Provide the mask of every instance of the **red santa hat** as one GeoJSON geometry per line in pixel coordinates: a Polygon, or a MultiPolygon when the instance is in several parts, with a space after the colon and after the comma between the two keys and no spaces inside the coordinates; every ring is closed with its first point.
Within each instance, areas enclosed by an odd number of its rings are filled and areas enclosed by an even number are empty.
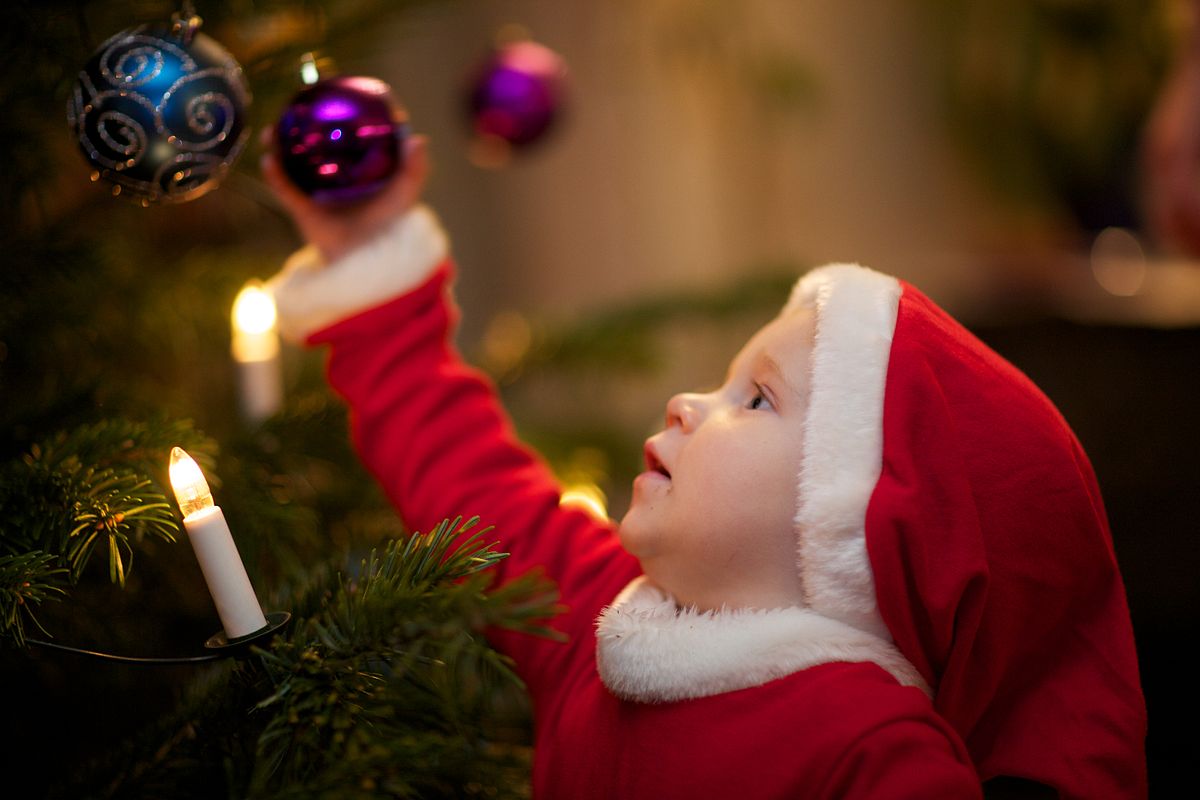
{"type": "Polygon", "coordinates": [[[812,610],[890,639],[930,685],[935,707],[962,734],[983,780],[1005,774],[1053,786],[1064,797],[1136,797],[1145,796],[1145,710],[1127,605],[1096,480],[1088,460],[1062,416],[1032,382],[910,285],[859,266],[842,264],[815,269],[799,281],[784,312],[810,306],[817,314],[810,404],[799,490],[799,566],[812,610]]]}

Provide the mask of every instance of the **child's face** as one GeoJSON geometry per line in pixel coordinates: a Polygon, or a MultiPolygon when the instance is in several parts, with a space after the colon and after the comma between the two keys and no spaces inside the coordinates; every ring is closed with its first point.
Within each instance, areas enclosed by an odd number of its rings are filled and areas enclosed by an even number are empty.
{"type": "Polygon", "coordinates": [[[725,385],[707,394],[678,394],[667,403],[667,428],[646,441],[647,470],[634,480],[632,504],[619,529],[623,546],[639,559],[647,576],[683,604],[706,609],[724,606],[768,608],[802,604],[802,589],[796,563],[797,542],[794,524],[813,339],[813,314],[805,309],[774,320],[756,333],[731,363],[725,385]]]}

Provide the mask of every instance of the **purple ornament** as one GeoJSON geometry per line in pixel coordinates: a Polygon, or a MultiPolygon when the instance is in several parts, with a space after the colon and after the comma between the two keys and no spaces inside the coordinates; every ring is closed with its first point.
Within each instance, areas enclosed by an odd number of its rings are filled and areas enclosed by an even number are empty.
{"type": "Polygon", "coordinates": [[[560,113],[566,73],[565,65],[560,56],[548,48],[530,41],[517,41],[500,46],[478,69],[471,86],[469,101],[470,117],[475,135],[480,139],[498,139],[514,147],[525,147],[540,139],[551,127],[560,113]]]}
{"type": "Polygon", "coordinates": [[[292,182],[319,202],[333,204],[351,202],[367,197],[382,188],[403,165],[404,142],[408,132],[406,112],[395,100],[388,85],[374,77],[340,76],[320,81],[299,91],[291,100],[278,121],[276,130],[281,166],[292,182]]]}

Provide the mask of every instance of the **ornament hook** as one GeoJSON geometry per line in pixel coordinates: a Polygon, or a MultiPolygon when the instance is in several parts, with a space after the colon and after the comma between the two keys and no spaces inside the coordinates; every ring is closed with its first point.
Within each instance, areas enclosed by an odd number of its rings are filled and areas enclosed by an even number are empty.
{"type": "Polygon", "coordinates": [[[193,3],[189,0],[182,0],[180,10],[172,14],[171,21],[171,32],[173,36],[181,40],[186,45],[190,44],[195,34],[203,23],[202,18],[196,14],[193,3]]]}

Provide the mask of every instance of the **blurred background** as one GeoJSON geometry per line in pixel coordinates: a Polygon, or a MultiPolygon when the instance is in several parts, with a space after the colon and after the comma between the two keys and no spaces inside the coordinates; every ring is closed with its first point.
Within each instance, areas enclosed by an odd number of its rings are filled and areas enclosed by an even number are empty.
{"type": "MultiPolygon", "coordinates": [[[[716,382],[745,336],[776,312],[797,274],[828,261],[857,261],[912,281],[1033,378],[1063,411],[1096,466],[1127,587],[1150,711],[1151,792],[1166,796],[1200,754],[1186,717],[1197,699],[1179,647],[1200,628],[1200,491],[1200,263],[1188,241],[1154,223],[1154,172],[1144,166],[1153,120],[1176,120],[1200,158],[1200,123],[1188,129],[1188,109],[1160,110],[1191,49],[1194,7],[1184,0],[933,0],[835,4],[790,0],[613,0],[603,3],[500,0],[197,1],[204,31],[240,61],[254,98],[243,114],[252,139],[219,188],[187,203],[142,205],[93,173],[65,119],[75,76],[106,38],[133,25],[165,22],[180,5],[152,0],[10,3],[0,33],[4,111],[0,118],[4,251],[0,282],[0,457],[18,462],[49,436],[112,419],[190,421],[205,437],[226,512],[256,584],[280,591],[316,557],[376,541],[396,523],[344,444],[344,417],[321,383],[321,354],[283,348],[283,404],[265,419],[248,420],[238,400],[246,391],[230,354],[230,306],[243,283],[271,276],[300,241],[259,180],[257,130],[274,124],[300,82],[300,59],[309,53],[325,71],[376,76],[389,83],[431,145],[435,171],[427,195],[449,231],[459,270],[462,351],[497,380],[524,437],[543,451],[577,498],[619,519],[645,436],[657,428],[670,393],[716,382]],[[480,144],[469,107],[470,79],[498,39],[524,36],[560,55],[567,74],[552,126],[532,144],[499,153],[480,144]]],[[[0,653],[13,744],[0,749],[8,766],[51,772],[142,726],[177,700],[195,669],[139,670],[8,648],[0,653]]],[[[216,622],[190,551],[147,538],[123,590],[113,586],[104,568],[82,576],[68,598],[40,606],[38,619],[60,640],[130,652],[179,652],[210,634],[216,622]]],[[[1200,81],[1179,94],[1200,109],[1200,81]]]]}

